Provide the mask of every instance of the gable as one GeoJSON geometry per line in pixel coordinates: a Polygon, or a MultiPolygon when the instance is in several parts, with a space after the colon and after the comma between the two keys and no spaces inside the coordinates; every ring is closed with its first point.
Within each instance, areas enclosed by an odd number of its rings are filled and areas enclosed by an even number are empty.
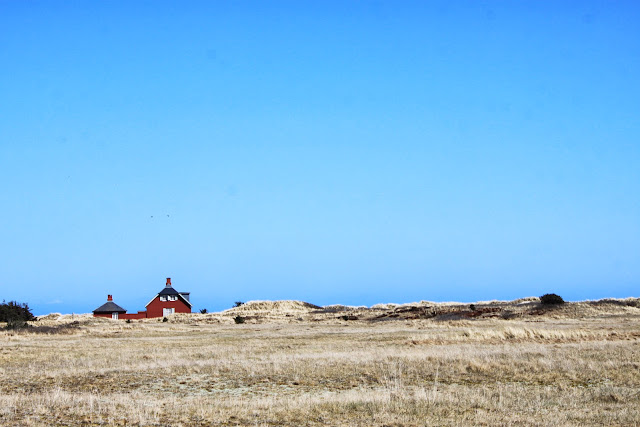
{"type": "Polygon", "coordinates": [[[176,292],[175,294],[168,294],[162,295],[162,293],[156,294],[156,296],[144,306],[148,307],[152,302],[157,301],[161,303],[166,302],[171,302],[180,300],[181,301],[191,309],[192,305],[189,300],[185,299],[180,293],[176,292]],[[160,297],[167,297],[167,301],[161,301],[160,297]],[[176,298],[171,300],[168,299],[172,297],[176,298]]]}

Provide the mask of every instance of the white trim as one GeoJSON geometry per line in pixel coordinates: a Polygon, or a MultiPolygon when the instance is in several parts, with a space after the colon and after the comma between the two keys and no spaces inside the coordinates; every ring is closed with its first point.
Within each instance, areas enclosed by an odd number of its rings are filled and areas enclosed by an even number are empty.
{"type": "Polygon", "coordinates": [[[146,307],[154,301],[159,295],[160,294],[156,294],[152,299],[153,300],[148,301],[150,302],[146,304],[145,307],[146,307]]]}
{"type": "Polygon", "coordinates": [[[188,300],[179,293],[178,295],[181,300],[189,305],[189,307],[192,307],[192,305],[189,300],[188,300]]]}

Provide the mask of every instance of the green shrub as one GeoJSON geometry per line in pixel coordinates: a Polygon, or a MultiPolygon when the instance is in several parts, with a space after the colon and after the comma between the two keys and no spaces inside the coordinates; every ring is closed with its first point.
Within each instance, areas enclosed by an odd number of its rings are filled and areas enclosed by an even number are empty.
{"type": "Polygon", "coordinates": [[[470,304],[469,307],[470,310],[475,312],[476,310],[476,305],[474,304],[470,304]]]}
{"type": "Polygon", "coordinates": [[[565,302],[562,297],[556,294],[552,293],[550,294],[545,294],[540,297],[540,300],[541,304],[546,305],[551,305],[564,304],[565,302]]]}
{"type": "Polygon", "coordinates": [[[164,317],[163,316],[162,322],[168,322],[168,318],[164,317]]]}
{"type": "Polygon", "coordinates": [[[237,324],[241,324],[245,323],[245,318],[241,316],[236,316],[234,319],[235,323],[237,324]]]}

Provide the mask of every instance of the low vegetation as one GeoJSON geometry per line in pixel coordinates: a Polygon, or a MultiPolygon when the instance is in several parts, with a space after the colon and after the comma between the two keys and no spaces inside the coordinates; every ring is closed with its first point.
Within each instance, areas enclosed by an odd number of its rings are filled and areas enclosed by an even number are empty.
{"type": "Polygon", "coordinates": [[[295,301],[253,302],[219,313],[170,315],[167,323],[152,319],[121,321],[87,316],[48,315],[37,321],[38,327],[59,328],[47,333],[35,333],[32,328],[0,332],[0,425],[150,425],[221,426],[244,425],[273,426],[325,425],[348,426],[497,425],[639,425],[640,417],[640,299],[566,303],[547,310],[536,297],[509,302],[477,302],[473,311],[468,304],[439,304],[427,302],[403,305],[385,304],[373,308],[340,306],[322,307],[295,301]],[[237,316],[245,318],[244,326],[234,324],[237,316]]]}
{"type": "Polygon", "coordinates": [[[556,294],[552,293],[550,294],[546,294],[541,296],[540,299],[541,304],[546,305],[555,305],[564,304],[565,302],[562,297],[556,294]]]}

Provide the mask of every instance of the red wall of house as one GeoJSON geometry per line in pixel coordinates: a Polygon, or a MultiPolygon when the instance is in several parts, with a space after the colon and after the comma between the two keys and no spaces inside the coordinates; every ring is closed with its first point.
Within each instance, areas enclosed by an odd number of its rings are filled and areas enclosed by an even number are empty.
{"type": "Polygon", "coordinates": [[[179,299],[176,301],[161,301],[158,295],[152,302],[147,305],[147,318],[159,317],[163,317],[163,308],[175,308],[175,313],[191,313],[191,308],[185,303],[179,299]]]}
{"type": "MultiPolygon", "coordinates": [[[[139,319],[146,318],[146,311],[140,311],[142,312],[134,313],[119,313],[118,315],[118,319],[139,319]]],[[[93,317],[100,317],[112,319],[112,313],[95,313],[94,312],[93,317]]]]}
{"type": "Polygon", "coordinates": [[[145,311],[138,311],[138,313],[132,313],[120,314],[119,317],[121,319],[140,319],[147,318],[147,312],[145,311]]]}
{"type": "MultiPolygon", "coordinates": [[[[94,312],[93,317],[102,317],[111,319],[112,318],[112,314],[110,313],[95,313],[94,312]]],[[[121,316],[123,316],[123,314],[119,314],[119,318],[121,316]]]]}

